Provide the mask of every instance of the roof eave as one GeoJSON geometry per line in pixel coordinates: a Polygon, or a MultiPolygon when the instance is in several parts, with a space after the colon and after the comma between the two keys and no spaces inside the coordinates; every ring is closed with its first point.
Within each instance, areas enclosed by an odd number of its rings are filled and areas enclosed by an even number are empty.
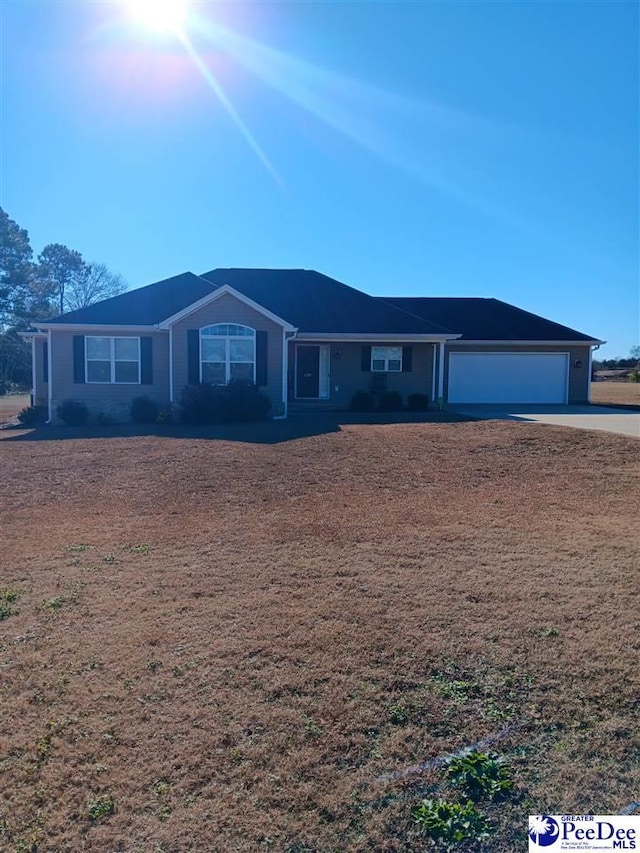
{"type": "Polygon", "coordinates": [[[501,345],[505,346],[520,345],[550,345],[554,346],[565,345],[570,345],[574,346],[578,345],[587,346],[604,345],[606,341],[591,339],[584,340],[576,339],[550,340],[531,339],[465,339],[454,342],[460,345],[501,345]]]}
{"type": "Polygon", "coordinates": [[[66,331],[70,331],[89,330],[97,332],[106,331],[125,331],[130,333],[140,331],[145,333],[164,331],[157,325],[109,323],[86,323],[41,323],[35,324],[38,331],[53,331],[57,330],[66,331]]]}
{"type": "Polygon", "coordinates": [[[322,341],[334,341],[379,342],[385,341],[390,342],[436,342],[456,339],[461,336],[448,333],[444,334],[430,333],[385,333],[369,332],[365,333],[351,332],[340,333],[330,332],[298,332],[297,340],[322,341]]]}

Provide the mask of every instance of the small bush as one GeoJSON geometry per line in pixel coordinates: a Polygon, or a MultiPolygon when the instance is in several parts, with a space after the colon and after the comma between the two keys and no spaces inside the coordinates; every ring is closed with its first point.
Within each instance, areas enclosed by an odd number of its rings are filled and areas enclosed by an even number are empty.
{"type": "Polygon", "coordinates": [[[156,424],[171,424],[173,417],[171,410],[167,409],[168,410],[163,410],[158,413],[156,420],[156,424]]]}
{"type": "Polygon", "coordinates": [[[372,411],[374,407],[374,398],[372,394],[366,391],[357,391],[352,396],[350,404],[351,411],[366,412],[372,411]]]}
{"type": "Polygon", "coordinates": [[[403,408],[402,397],[398,392],[393,391],[389,391],[382,394],[379,401],[379,410],[387,412],[393,412],[401,410],[403,408]]]}
{"type": "Polygon", "coordinates": [[[413,811],[413,818],[415,822],[424,833],[434,840],[443,842],[446,850],[451,850],[461,842],[469,840],[478,841],[482,840],[488,836],[490,827],[487,819],[470,800],[466,804],[450,803],[440,800],[427,799],[421,802],[413,811]]]}
{"type": "Polygon", "coordinates": [[[139,396],[134,398],[131,402],[129,410],[130,416],[135,423],[148,424],[156,423],[160,410],[159,405],[147,396],[139,396]]]}
{"type": "Polygon", "coordinates": [[[631,371],[628,378],[630,382],[636,383],[640,383],[640,367],[639,369],[635,369],[631,371]]]}
{"type": "Polygon", "coordinates": [[[254,385],[247,383],[233,382],[226,386],[215,386],[205,383],[195,386],[187,386],[183,389],[181,397],[181,418],[184,423],[198,425],[258,421],[268,418],[271,407],[270,399],[254,385]]]}
{"type": "Polygon", "coordinates": [[[26,426],[34,426],[44,423],[48,414],[48,410],[46,406],[42,405],[36,405],[24,408],[20,411],[17,417],[20,423],[26,426]]]}
{"type": "Polygon", "coordinates": [[[429,401],[429,397],[427,394],[417,393],[408,395],[408,408],[412,411],[425,411],[428,409],[429,401]]]}
{"type": "Polygon", "coordinates": [[[85,424],[89,417],[89,411],[87,407],[83,402],[71,399],[66,399],[59,404],[57,408],[57,415],[67,426],[81,426],[85,424]]]}
{"type": "Polygon", "coordinates": [[[513,783],[510,777],[510,770],[507,764],[498,757],[475,750],[466,755],[451,759],[446,768],[446,776],[456,785],[461,788],[470,799],[476,801],[484,797],[494,800],[506,797],[513,790],[513,783]]]}

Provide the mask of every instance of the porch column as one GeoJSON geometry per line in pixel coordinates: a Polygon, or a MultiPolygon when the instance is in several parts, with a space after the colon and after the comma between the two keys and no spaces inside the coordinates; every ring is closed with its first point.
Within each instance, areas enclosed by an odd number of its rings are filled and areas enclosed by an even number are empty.
{"type": "Polygon", "coordinates": [[[31,338],[32,348],[32,382],[31,403],[32,407],[36,405],[36,384],[37,380],[36,367],[36,340],[35,336],[31,338]]]}
{"type": "Polygon", "coordinates": [[[47,375],[48,379],[48,423],[51,423],[53,418],[53,412],[52,408],[53,404],[53,365],[52,354],[53,350],[52,345],[52,332],[50,327],[48,330],[48,346],[47,350],[48,360],[48,371],[47,375]]]}
{"type": "Polygon", "coordinates": [[[438,380],[438,399],[442,399],[444,396],[444,376],[445,354],[445,343],[443,339],[439,344],[438,380]]]}

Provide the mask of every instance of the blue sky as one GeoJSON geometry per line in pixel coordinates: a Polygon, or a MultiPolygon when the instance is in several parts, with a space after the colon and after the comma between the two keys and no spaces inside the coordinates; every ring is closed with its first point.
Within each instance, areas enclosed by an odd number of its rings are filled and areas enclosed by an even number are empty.
{"type": "Polygon", "coordinates": [[[185,29],[187,42],[144,29],[127,14],[127,3],[54,0],[0,0],[1,28],[0,205],[29,232],[36,253],[48,242],[61,242],[123,274],[133,288],[189,269],[197,273],[219,266],[314,267],[374,295],[495,296],[609,341],[599,355],[624,355],[639,341],[638,2],[601,2],[401,2],[193,2],[185,29]]]}

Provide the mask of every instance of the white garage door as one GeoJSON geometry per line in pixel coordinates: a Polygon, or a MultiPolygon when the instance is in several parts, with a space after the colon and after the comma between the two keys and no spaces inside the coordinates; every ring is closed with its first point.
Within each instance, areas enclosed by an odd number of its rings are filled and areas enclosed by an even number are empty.
{"type": "Polygon", "coordinates": [[[451,353],[449,363],[448,402],[455,403],[566,403],[568,383],[568,353],[526,353],[451,353]]]}

